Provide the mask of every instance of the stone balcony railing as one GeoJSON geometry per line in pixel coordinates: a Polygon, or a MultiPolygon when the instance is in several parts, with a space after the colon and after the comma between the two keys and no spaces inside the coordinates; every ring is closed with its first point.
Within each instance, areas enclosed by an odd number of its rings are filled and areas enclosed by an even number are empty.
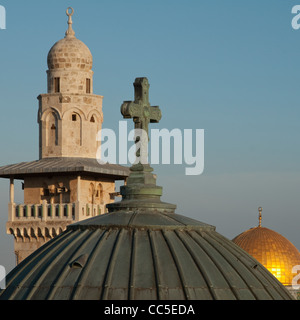
{"type": "Polygon", "coordinates": [[[70,221],[71,220],[75,222],[92,217],[105,213],[105,205],[88,204],[79,202],[74,203],[62,204],[49,204],[45,203],[41,204],[21,204],[9,203],[9,217],[8,221],[12,222],[17,221],[30,221],[34,220],[45,221],[53,220],[60,221],[66,220],[70,221]]]}
{"type": "Polygon", "coordinates": [[[14,236],[15,240],[15,251],[17,262],[18,264],[22,261],[30,254],[39,248],[48,241],[59,235],[66,230],[69,225],[79,221],[93,217],[97,215],[105,213],[105,204],[91,204],[79,202],[63,204],[48,204],[45,202],[42,204],[21,204],[9,203],[8,207],[9,211],[9,215],[6,227],[6,232],[14,236]]]}

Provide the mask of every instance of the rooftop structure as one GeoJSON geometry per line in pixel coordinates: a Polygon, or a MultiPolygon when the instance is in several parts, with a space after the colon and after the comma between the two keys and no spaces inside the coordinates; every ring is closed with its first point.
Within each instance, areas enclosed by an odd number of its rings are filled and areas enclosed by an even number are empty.
{"type": "Polygon", "coordinates": [[[115,186],[115,180],[126,180],[130,169],[112,164],[99,164],[96,158],[101,144],[97,139],[97,135],[102,126],[103,119],[102,104],[103,96],[93,94],[93,74],[92,67],[93,57],[87,46],[81,41],[75,37],[72,18],[74,11],[71,7],[66,11],[68,18],[68,28],[63,39],[59,40],[50,50],[48,56],[47,84],[48,92],[38,96],[39,104],[38,114],[39,134],[39,160],[8,165],[0,167],[0,178],[10,179],[10,197],[8,207],[7,233],[14,235],[16,260],[19,263],[46,242],[63,232],[69,224],[107,212],[105,204],[114,202],[116,193],[115,186]],[[22,180],[24,193],[24,203],[19,204],[15,203],[15,180],[22,180]]]}

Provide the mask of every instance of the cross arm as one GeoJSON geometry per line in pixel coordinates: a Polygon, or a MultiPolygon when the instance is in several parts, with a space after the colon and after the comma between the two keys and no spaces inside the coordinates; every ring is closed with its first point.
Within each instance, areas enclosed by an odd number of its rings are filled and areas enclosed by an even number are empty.
{"type": "Polygon", "coordinates": [[[150,112],[149,116],[150,120],[150,123],[157,123],[161,120],[162,116],[161,110],[160,110],[159,106],[151,106],[150,108],[149,106],[150,112]]]}
{"type": "Polygon", "coordinates": [[[124,101],[121,107],[121,113],[125,119],[133,118],[135,117],[139,117],[143,114],[141,114],[140,106],[131,101],[124,101]]]}

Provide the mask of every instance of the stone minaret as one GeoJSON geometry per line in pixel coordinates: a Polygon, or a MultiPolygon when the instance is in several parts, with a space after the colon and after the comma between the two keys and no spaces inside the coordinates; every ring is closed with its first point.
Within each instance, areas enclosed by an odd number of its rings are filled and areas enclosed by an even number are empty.
{"type": "Polygon", "coordinates": [[[48,76],[48,94],[42,94],[38,97],[39,103],[39,108],[38,119],[40,130],[40,159],[56,157],[82,157],[95,158],[97,150],[100,146],[95,137],[97,133],[101,128],[103,120],[102,105],[103,96],[93,95],[93,74],[92,67],[93,57],[88,47],[81,41],[75,37],[75,33],[72,28],[72,22],[73,9],[69,7],[67,14],[69,18],[68,23],[69,26],[64,38],[56,43],[54,45],[49,52],[47,61],[48,65],[47,78],[48,76]]]}
{"type": "Polygon", "coordinates": [[[13,235],[15,240],[15,252],[18,264],[44,244],[64,231],[68,225],[106,212],[105,205],[114,202],[116,180],[125,180],[129,173],[128,169],[117,165],[109,164],[99,164],[96,158],[97,151],[101,143],[96,139],[98,131],[101,129],[103,120],[102,105],[102,96],[93,94],[93,84],[92,57],[91,52],[85,44],[76,38],[72,26],[73,8],[67,8],[68,29],[64,38],[53,45],[48,55],[48,69],[47,73],[48,93],[38,96],[39,104],[38,116],[39,130],[39,160],[0,167],[0,178],[10,178],[10,197],[8,207],[7,233],[13,235]],[[22,180],[24,192],[24,204],[15,203],[14,190],[16,180],[22,180]]]}

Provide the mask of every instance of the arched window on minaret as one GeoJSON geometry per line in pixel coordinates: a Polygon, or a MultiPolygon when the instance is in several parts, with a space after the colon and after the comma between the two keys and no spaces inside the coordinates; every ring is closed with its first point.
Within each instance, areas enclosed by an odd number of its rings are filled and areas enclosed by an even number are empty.
{"type": "Polygon", "coordinates": [[[74,145],[78,146],[82,146],[82,120],[81,116],[77,113],[76,112],[72,112],[70,120],[71,120],[70,126],[69,126],[68,145],[72,146],[74,145]]]}
{"type": "Polygon", "coordinates": [[[57,146],[58,144],[58,120],[56,114],[53,112],[52,112],[48,114],[46,118],[46,146],[57,146]]]}
{"type": "Polygon", "coordinates": [[[92,142],[94,142],[94,145],[97,150],[98,146],[99,141],[97,141],[97,135],[100,129],[99,122],[100,124],[99,118],[95,115],[97,114],[90,114],[89,117],[89,137],[90,144],[92,145],[92,142]]]}

